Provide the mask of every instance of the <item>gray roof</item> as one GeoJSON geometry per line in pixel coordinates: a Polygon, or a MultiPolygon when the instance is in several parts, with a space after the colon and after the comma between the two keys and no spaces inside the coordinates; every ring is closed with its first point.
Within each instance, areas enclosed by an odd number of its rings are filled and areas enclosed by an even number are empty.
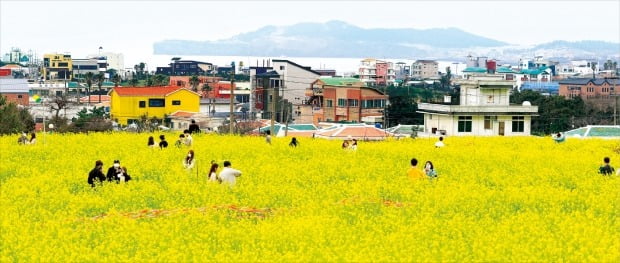
{"type": "Polygon", "coordinates": [[[28,83],[26,79],[7,79],[4,78],[0,79],[0,93],[28,93],[29,91],[28,83]]]}
{"type": "Polygon", "coordinates": [[[616,84],[620,84],[620,80],[619,82],[618,79],[606,79],[600,78],[596,79],[588,78],[573,78],[571,79],[567,79],[561,80],[560,79],[559,84],[578,85],[586,85],[590,82],[591,82],[595,85],[601,85],[606,82],[611,85],[616,84]]]}
{"type": "MultiPolygon", "coordinates": [[[[228,104],[230,103],[230,99],[226,98],[216,98],[214,102],[214,104],[228,104]]],[[[207,104],[211,104],[211,100],[213,99],[204,98],[201,98],[200,100],[200,104],[204,105],[207,104]]],[[[235,99],[233,102],[234,104],[238,104],[239,102],[235,99]]]]}
{"type": "Polygon", "coordinates": [[[279,59],[272,59],[272,62],[281,62],[288,63],[295,66],[307,71],[315,74],[320,75],[320,73],[315,71],[310,68],[312,67],[303,66],[289,60],[279,59]]]}

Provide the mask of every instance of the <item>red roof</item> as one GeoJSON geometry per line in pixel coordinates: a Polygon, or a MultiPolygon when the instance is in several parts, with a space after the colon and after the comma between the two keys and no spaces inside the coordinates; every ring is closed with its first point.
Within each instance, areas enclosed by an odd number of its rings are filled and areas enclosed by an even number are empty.
{"type": "Polygon", "coordinates": [[[165,86],[161,87],[116,87],[112,89],[120,96],[164,96],[180,89],[183,87],[173,86],[165,86]]]}

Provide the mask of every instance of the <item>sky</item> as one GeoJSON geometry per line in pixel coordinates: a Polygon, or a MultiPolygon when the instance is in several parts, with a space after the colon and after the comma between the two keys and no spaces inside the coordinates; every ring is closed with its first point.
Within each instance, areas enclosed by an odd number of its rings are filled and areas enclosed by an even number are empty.
{"type": "Polygon", "coordinates": [[[151,55],[154,42],[166,39],[211,40],[225,39],[237,34],[255,30],[268,25],[284,26],[302,22],[326,22],[332,20],[339,20],[364,28],[411,28],[422,29],[455,27],[474,34],[518,45],[530,45],[559,40],[599,40],[620,43],[620,0],[594,1],[531,1],[363,1],[197,1],[60,1],[0,0],[0,51],[2,55],[17,46],[23,50],[35,50],[38,54],[56,52],[70,52],[73,57],[84,57],[89,54],[96,54],[101,46],[106,51],[126,54],[126,64],[134,63],[132,59],[151,55]]]}

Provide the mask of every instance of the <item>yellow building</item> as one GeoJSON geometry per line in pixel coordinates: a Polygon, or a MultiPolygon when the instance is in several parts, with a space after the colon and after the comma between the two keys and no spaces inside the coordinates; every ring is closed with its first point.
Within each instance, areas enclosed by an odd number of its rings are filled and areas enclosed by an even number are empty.
{"type": "Polygon", "coordinates": [[[67,54],[45,54],[43,61],[42,74],[45,78],[45,80],[53,80],[58,79],[62,80],[66,79],[69,80],[71,79],[72,63],[71,55],[67,54]]]}
{"type": "Polygon", "coordinates": [[[111,109],[110,110],[111,118],[121,124],[126,125],[145,116],[150,119],[154,117],[162,119],[167,115],[179,110],[193,112],[199,112],[200,104],[200,95],[190,90],[174,86],[166,86],[164,87],[118,87],[114,88],[109,92],[111,103],[110,102],[111,109]]]}

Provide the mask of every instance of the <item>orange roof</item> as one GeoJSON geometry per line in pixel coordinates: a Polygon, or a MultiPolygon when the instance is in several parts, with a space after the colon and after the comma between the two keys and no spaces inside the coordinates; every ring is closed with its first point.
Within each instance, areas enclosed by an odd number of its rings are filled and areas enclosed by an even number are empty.
{"type": "Polygon", "coordinates": [[[162,87],[116,87],[112,89],[120,96],[137,96],[135,95],[144,96],[152,95],[159,96],[164,96],[178,90],[183,88],[176,86],[164,86],[162,87]]]}
{"type": "Polygon", "coordinates": [[[170,114],[170,116],[177,117],[186,117],[188,118],[192,117],[197,113],[195,112],[182,111],[178,110],[180,111],[175,111],[174,113],[170,114]]]}
{"type": "Polygon", "coordinates": [[[346,125],[341,127],[329,129],[324,130],[317,133],[317,136],[332,138],[349,138],[349,137],[358,139],[363,138],[381,138],[391,136],[393,136],[393,134],[384,130],[375,127],[370,125],[356,125],[346,126],[346,125]]]}
{"type": "MultiPolygon", "coordinates": [[[[101,97],[101,102],[111,101],[110,100],[110,96],[106,95],[100,95],[102,96],[96,95],[90,95],[90,102],[92,103],[99,102],[99,98],[101,97]]],[[[89,102],[89,96],[85,96],[80,98],[80,102],[89,102]]]]}

